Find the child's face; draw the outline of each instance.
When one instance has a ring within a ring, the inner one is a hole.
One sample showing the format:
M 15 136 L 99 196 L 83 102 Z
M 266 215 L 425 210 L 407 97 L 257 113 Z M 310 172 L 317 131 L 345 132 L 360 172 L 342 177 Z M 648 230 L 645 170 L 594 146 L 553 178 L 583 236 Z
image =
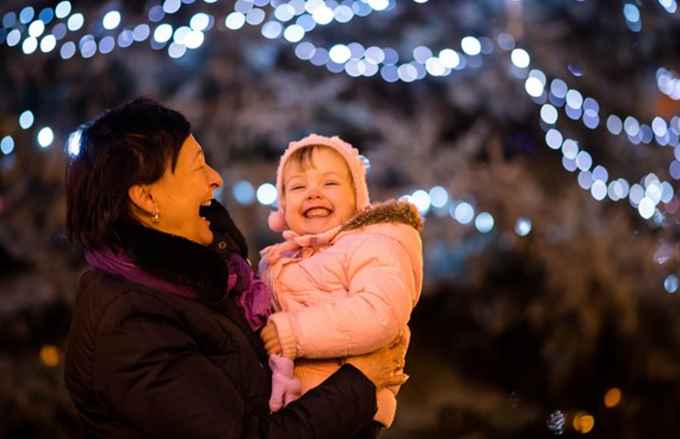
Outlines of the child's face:
M 342 156 L 330 148 L 324 147 L 318 147 L 313 150 L 309 163 L 298 163 L 292 160 L 285 165 L 283 177 L 284 189 L 283 205 L 286 221 L 291 230 L 299 234 L 314 234 L 326 231 L 347 221 L 355 214 L 356 209 L 355 192 L 353 188 L 350 172 Z

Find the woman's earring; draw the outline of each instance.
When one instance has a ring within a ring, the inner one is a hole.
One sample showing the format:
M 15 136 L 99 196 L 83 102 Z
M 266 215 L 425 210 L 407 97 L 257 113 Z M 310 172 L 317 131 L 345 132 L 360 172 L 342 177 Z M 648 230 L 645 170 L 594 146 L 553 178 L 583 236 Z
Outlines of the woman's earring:
M 160 218 L 159 211 L 156 209 L 155 209 L 152 216 L 152 221 L 154 224 L 158 224 L 160 222 Z

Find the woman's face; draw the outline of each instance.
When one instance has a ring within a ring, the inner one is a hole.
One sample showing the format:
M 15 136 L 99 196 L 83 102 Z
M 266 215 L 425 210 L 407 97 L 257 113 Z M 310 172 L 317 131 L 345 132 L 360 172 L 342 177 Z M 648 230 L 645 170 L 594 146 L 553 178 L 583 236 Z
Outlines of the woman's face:
M 199 215 L 200 206 L 210 203 L 213 196 L 212 191 L 221 186 L 223 182 L 221 176 L 206 163 L 202 148 L 191 134 L 183 144 L 180 150 L 174 172 L 169 163 L 164 174 L 160 179 L 149 186 L 149 190 L 159 214 L 159 221 L 148 225 L 163 232 L 179 236 L 204 245 L 208 245 L 212 242 L 213 236 L 209 221 Z

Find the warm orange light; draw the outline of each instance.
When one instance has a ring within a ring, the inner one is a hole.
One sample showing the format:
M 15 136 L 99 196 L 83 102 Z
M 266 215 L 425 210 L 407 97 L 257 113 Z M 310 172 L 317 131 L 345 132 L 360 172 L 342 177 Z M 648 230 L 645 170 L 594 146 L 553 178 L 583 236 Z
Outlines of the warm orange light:
M 591 432 L 594 427 L 594 417 L 588 414 L 581 413 L 576 415 L 573 419 L 572 423 L 574 430 L 583 434 L 587 434 L 587 433 Z
M 607 408 L 612 408 L 617 406 L 621 401 L 622 397 L 622 393 L 620 389 L 616 388 L 610 388 L 606 393 L 604 397 L 604 403 Z
M 60 353 L 57 347 L 52 345 L 46 345 L 41 348 L 40 353 L 40 357 L 43 364 L 49 367 L 55 367 L 59 365 L 60 361 Z

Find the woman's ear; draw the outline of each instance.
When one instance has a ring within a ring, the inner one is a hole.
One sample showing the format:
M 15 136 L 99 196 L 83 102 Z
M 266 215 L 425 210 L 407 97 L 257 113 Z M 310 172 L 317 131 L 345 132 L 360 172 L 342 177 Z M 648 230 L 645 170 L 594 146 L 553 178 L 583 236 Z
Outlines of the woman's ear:
M 148 215 L 153 215 L 156 209 L 154 200 L 151 194 L 146 185 L 135 184 L 130 187 L 128 191 L 128 195 L 133 205 L 140 210 Z

